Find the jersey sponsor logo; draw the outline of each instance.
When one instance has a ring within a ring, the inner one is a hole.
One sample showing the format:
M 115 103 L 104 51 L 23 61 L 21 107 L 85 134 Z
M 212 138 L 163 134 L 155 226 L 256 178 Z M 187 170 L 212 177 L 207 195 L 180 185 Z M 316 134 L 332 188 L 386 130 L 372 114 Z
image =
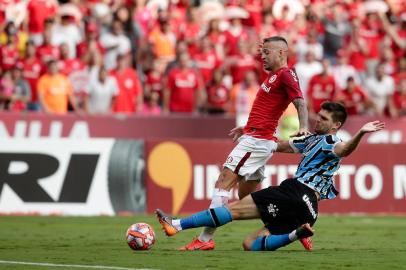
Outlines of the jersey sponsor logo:
M 271 203 L 268 207 L 267 205 L 267 209 L 270 215 L 275 218 L 277 215 L 279 211 L 279 209 L 276 205 Z
M 133 80 L 131 79 L 126 79 L 124 83 L 124 86 L 127 88 L 132 88 L 134 84 Z
M 309 198 L 305 193 L 302 198 L 303 200 L 306 204 L 310 212 L 314 219 L 318 218 L 317 217 L 317 214 L 313 207 L 312 203 L 311 203 Z
M 175 79 L 175 83 L 176 87 L 181 88 L 191 88 L 196 87 L 196 81 L 194 76 L 192 75 L 193 76 L 188 76 L 186 79 L 178 78 Z
M 290 70 L 290 72 L 295 82 L 298 82 L 298 79 L 295 72 L 292 70 Z
M 270 85 L 268 88 L 265 83 L 262 83 L 261 87 L 265 92 L 269 93 L 269 92 L 271 89 Z
M 233 161 L 233 157 L 231 156 L 229 156 L 226 161 L 226 163 L 227 163 L 231 164 Z

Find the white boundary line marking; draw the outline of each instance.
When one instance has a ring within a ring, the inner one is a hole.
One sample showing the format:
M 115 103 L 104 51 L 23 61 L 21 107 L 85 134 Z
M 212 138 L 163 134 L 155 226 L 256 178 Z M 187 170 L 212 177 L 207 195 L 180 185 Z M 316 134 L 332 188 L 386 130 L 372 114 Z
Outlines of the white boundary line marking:
M 156 270 L 158 269 L 144 268 L 135 268 L 117 267 L 113 266 L 93 265 L 84 265 L 64 264 L 43 263 L 30 262 L 14 261 L 10 261 L 0 260 L 0 264 L 8 264 L 29 265 L 37 266 L 54 267 L 65 267 L 78 268 L 99 269 L 123 270 Z

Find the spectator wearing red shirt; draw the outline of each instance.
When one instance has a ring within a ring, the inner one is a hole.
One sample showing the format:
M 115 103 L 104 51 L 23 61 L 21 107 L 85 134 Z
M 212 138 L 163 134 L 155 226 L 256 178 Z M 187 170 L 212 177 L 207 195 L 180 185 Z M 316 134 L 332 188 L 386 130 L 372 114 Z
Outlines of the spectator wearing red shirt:
M 367 45 L 365 40 L 361 37 L 360 32 L 360 27 L 361 21 L 357 18 L 353 18 L 351 22 L 351 31 L 350 35 L 346 39 L 345 46 L 344 46 L 346 54 L 348 55 L 349 62 L 348 63 L 356 69 L 360 76 L 363 81 L 367 77 L 366 70 L 366 60 L 369 53 L 369 49 Z
M 215 51 L 218 58 L 222 60 L 225 56 L 225 51 L 224 49 L 226 41 L 226 36 L 220 29 L 220 24 L 218 19 L 213 19 L 209 21 L 208 25 L 208 29 L 206 35 L 214 46 Z
M 162 79 L 163 75 L 161 71 L 160 70 L 160 64 L 158 61 L 154 61 L 152 65 L 152 70 L 147 73 L 145 82 L 144 86 L 145 90 L 145 95 L 150 95 L 154 92 L 158 94 L 158 103 L 161 105 L 163 101 L 163 84 Z
M 373 103 L 369 98 L 365 91 L 361 87 L 357 85 L 353 77 L 349 77 L 347 80 L 347 85 L 345 88 L 338 92 L 336 99 L 337 102 L 341 102 L 346 108 L 348 115 L 359 115 L 365 113 L 368 108 L 376 109 Z
M 396 91 L 393 94 L 391 102 L 389 102 L 389 112 L 392 117 L 406 116 L 406 78 L 400 81 Z
M 199 12 L 198 8 L 194 7 L 189 7 L 188 10 L 188 14 L 187 19 L 185 23 L 181 24 L 180 29 L 180 35 L 179 40 L 183 40 L 187 43 L 190 55 L 194 55 L 197 54 L 199 37 L 201 26 L 198 19 Z
M 401 57 L 405 54 L 406 50 L 406 9 L 400 16 L 399 20 L 394 22 L 390 22 L 387 17 L 386 14 L 380 13 L 379 16 L 385 31 L 391 39 L 391 47 L 396 58 Z
M 262 17 L 262 11 L 263 9 L 262 4 L 262 0 L 246 0 L 244 4 L 244 8 L 247 12 L 248 10 L 249 15 L 247 19 L 243 21 L 244 25 L 245 25 L 255 30 L 256 34 L 259 34 L 261 29 Z
M 1 68 L 3 71 L 8 70 L 10 70 L 15 66 L 19 59 L 19 53 L 17 45 L 17 38 L 16 33 L 10 33 L 8 37 L 7 44 L 3 46 L 0 47 L 0 58 Z
M 240 41 L 245 41 L 246 43 L 249 39 L 249 35 L 247 31 L 242 24 L 242 19 L 248 18 L 248 13 L 244 10 L 238 7 L 229 7 L 230 11 L 232 9 L 236 10 L 235 15 L 230 16 L 230 26 L 225 32 L 226 41 L 225 44 L 226 55 L 234 55 L 238 53 L 238 45 Z M 244 12 L 246 13 L 244 16 Z
M 143 92 L 141 84 L 137 74 L 135 70 L 129 66 L 129 59 L 128 55 L 119 55 L 117 58 L 117 68 L 111 73 L 115 78 L 118 84 L 119 93 L 116 98 L 113 108 L 113 112 L 118 113 L 125 113 L 130 114 L 138 111 L 142 108 L 143 98 Z
M 360 29 L 360 36 L 363 38 L 368 49 L 368 55 L 366 60 L 366 64 L 367 72 L 370 75 L 374 74 L 375 69 L 379 61 L 380 51 L 380 46 L 384 36 L 384 32 L 382 30 L 381 24 L 377 13 L 367 13 L 366 18 Z
M 59 69 L 61 73 L 68 77 L 74 72 L 80 70 L 84 69 L 85 67 L 84 63 L 77 58 L 71 58 L 69 52 L 69 47 L 67 43 L 64 43 L 60 45 L 60 54 Z
M 169 72 L 164 93 L 164 104 L 163 108 L 165 112 L 176 112 L 189 113 L 197 111 L 198 107 L 202 104 L 203 84 L 202 80 L 198 73 L 191 66 L 191 61 L 188 53 L 181 53 L 178 58 L 178 66 L 174 68 Z
M 45 21 L 50 18 L 54 18 L 57 13 L 58 7 L 58 2 L 54 0 L 29 0 L 27 7 L 28 15 L 28 30 L 31 38 L 37 46 L 43 42 L 43 38 L 42 34 L 45 30 Z
M 230 89 L 226 87 L 223 81 L 224 77 L 223 74 L 223 70 L 218 68 L 213 71 L 213 77 L 211 83 L 207 87 L 207 112 L 210 114 L 223 114 L 229 110 L 230 102 Z
M 315 118 L 316 114 L 320 109 L 322 103 L 326 101 L 331 101 L 334 99 L 336 92 L 336 84 L 333 76 L 329 74 L 330 61 L 327 59 L 323 59 L 322 64 L 323 68 L 322 73 L 316 75 L 311 78 L 309 84 L 308 93 L 307 91 L 308 100 L 309 116 Z
M 88 61 L 90 56 L 89 57 L 90 52 L 96 52 L 100 54 L 101 55 L 103 55 L 105 51 L 103 47 L 99 41 L 98 40 L 98 28 L 96 23 L 94 22 L 90 22 L 86 25 L 85 30 L 85 40 L 78 44 L 76 49 L 77 53 L 77 57 L 78 57 L 83 61 Z
M 31 100 L 29 104 L 28 102 L 27 108 L 28 110 L 37 111 L 41 110 L 38 100 L 37 83 L 41 75 L 45 72 L 45 68 L 43 64 L 40 60 L 36 55 L 36 48 L 34 42 L 28 41 L 26 46 L 25 55 L 23 59 L 19 61 L 18 65 L 22 68 L 23 75 L 24 79 L 28 81 L 31 89 Z
M 263 19 L 259 35 L 261 39 L 267 38 L 268 37 L 273 36 L 277 34 L 277 32 L 273 24 L 274 20 L 274 19 L 273 15 L 271 11 L 266 11 L 263 15 Z
M 202 76 L 205 86 L 211 83 L 213 76 L 213 71 L 220 66 L 220 60 L 218 59 L 210 40 L 208 37 L 203 37 L 200 42 L 200 51 L 194 55 L 193 59 L 195 64 Z
M 224 64 L 225 68 L 228 68 L 230 72 L 232 77 L 232 81 L 233 85 L 237 84 L 243 81 L 245 76 L 245 73 L 249 71 L 257 72 L 257 62 L 254 56 L 249 52 L 249 48 L 247 42 L 240 41 L 238 45 L 238 52 L 234 55 L 225 60 Z
M 289 19 L 289 15 L 288 17 L 289 11 L 289 7 L 288 5 L 284 5 L 280 14 L 281 14 L 280 17 L 275 19 L 273 23 L 275 28 L 277 32 L 285 32 L 292 27 L 293 23 L 293 21 Z
M 51 44 L 52 36 L 52 29 L 47 29 L 43 34 L 43 43 L 41 46 L 37 47 L 36 54 L 37 52 L 37 56 L 42 62 L 44 64 L 48 63 L 51 60 L 55 60 L 59 59 L 60 55 L 60 52 L 58 47 Z

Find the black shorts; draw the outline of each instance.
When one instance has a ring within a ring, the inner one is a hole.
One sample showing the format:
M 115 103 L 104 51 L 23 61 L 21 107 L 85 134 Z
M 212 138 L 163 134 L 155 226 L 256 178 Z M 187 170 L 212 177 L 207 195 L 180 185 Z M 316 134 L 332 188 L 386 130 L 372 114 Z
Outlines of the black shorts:
M 287 179 L 278 186 L 274 187 L 272 186 L 262 190 L 252 193 L 251 195 L 260 212 L 261 218 L 264 223 L 266 228 L 273 234 L 284 234 L 289 233 L 305 223 L 308 223 L 312 226 L 316 221 L 318 213 L 318 201 L 314 190 L 313 190 L 295 179 Z

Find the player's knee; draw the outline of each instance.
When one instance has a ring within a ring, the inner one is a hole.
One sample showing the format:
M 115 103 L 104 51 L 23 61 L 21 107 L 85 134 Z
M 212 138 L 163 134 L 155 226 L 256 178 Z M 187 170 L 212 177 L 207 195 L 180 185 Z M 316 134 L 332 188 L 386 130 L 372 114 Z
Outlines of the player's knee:
M 224 168 L 220 174 L 215 184 L 215 188 L 223 189 L 224 190 L 228 190 L 228 191 L 236 185 L 238 181 L 238 175 L 237 175 L 232 171 L 226 168 Z

